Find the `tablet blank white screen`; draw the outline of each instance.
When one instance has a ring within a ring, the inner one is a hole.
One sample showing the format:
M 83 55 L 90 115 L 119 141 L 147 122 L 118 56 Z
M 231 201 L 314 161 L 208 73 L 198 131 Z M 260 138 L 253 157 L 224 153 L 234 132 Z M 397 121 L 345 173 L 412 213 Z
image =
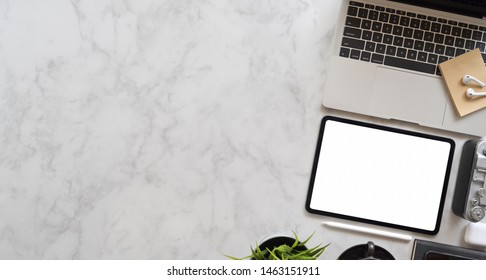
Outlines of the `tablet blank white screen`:
M 403 226 L 432 231 L 436 225 L 442 192 L 444 185 L 451 145 L 445 142 L 355 125 L 335 121 L 327 120 L 323 135 L 310 205 L 312 209 Z

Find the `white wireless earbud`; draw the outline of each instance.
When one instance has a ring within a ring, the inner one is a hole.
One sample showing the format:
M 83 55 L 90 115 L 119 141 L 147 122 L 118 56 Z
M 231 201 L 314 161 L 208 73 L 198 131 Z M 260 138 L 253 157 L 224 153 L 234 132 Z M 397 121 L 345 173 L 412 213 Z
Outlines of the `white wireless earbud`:
M 477 84 L 482 87 L 485 87 L 486 85 L 486 84 L 482 82 L 478 79 L 471 75 L 464 75 L 463 79 L 463 83 L 467 85 L 472 82 L 476 83 Z
M 466 94 L 469 98 L 482 96 L 486 96 L 486 92 L 475 92 L 474 89 L 470 88 L 468 88 L 466 92 Z

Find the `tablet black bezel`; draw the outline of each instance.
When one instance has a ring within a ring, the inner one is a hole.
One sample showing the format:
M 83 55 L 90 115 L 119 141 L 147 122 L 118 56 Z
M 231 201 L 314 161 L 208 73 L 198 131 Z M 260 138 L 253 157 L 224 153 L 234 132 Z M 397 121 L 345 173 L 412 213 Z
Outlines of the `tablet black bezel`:
M 319 133 L 319 135 L 314 158 L 311 177 L 309 185 L 305 208 L 309 213 L 316 214 L 338 218 L 377 225 L 405 230 L 432 235 L 439 233 L 440 225 L 442 217 L 449 180 L 453 158 L 455 147 L 455 143 L 452 139 L 429 134 L 401 129 L 380 125 L 332 116 L 326 116 L 322 118 Z M 332 121 L 376 129 L 412 136 L 444 142 L 448 143 L 450 146 L 449 154 L 440 201 L 435 227 L 433 230 L 429 230 L 384 222 L 330 212 L 310 208 L 315 178 L 318 167 L 319 158 L 321 150 L 321 146 L 327 121 Z

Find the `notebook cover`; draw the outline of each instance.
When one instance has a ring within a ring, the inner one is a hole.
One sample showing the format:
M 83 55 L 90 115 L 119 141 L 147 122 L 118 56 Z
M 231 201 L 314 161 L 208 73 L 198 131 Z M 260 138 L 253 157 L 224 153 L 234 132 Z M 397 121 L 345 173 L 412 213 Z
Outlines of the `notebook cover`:
M 486 91 L 486 88 L 482 89 L 476 84 L 465 85 L 462 81 L 464 75 L 467 74 L 471 75 L 486 83 L 486 68 L 479 49 L 476 49 L 439 64 L 439 68 L 453 102 L 457 113 L 461 117 L 486 107 L 486 97 L 482 97 L 470 98 L 466 96 L 466 90 L 470 87 L 477 91 Z

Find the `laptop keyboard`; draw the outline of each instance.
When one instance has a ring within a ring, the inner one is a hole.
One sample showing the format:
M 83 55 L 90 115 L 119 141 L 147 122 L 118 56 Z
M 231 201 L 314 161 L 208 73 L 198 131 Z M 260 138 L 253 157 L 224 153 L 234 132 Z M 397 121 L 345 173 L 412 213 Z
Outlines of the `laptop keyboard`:
M 400 10 L 371 5 L 355 1 L 350 1 L 341 44 L 340 56 L 389 66 L 431 74 L 440 75 L 437 65 L 442 62 L 471 50 L 479 48 L 486 64 L 486 27 L 469 24 L 446 19 L 433 17 Z

